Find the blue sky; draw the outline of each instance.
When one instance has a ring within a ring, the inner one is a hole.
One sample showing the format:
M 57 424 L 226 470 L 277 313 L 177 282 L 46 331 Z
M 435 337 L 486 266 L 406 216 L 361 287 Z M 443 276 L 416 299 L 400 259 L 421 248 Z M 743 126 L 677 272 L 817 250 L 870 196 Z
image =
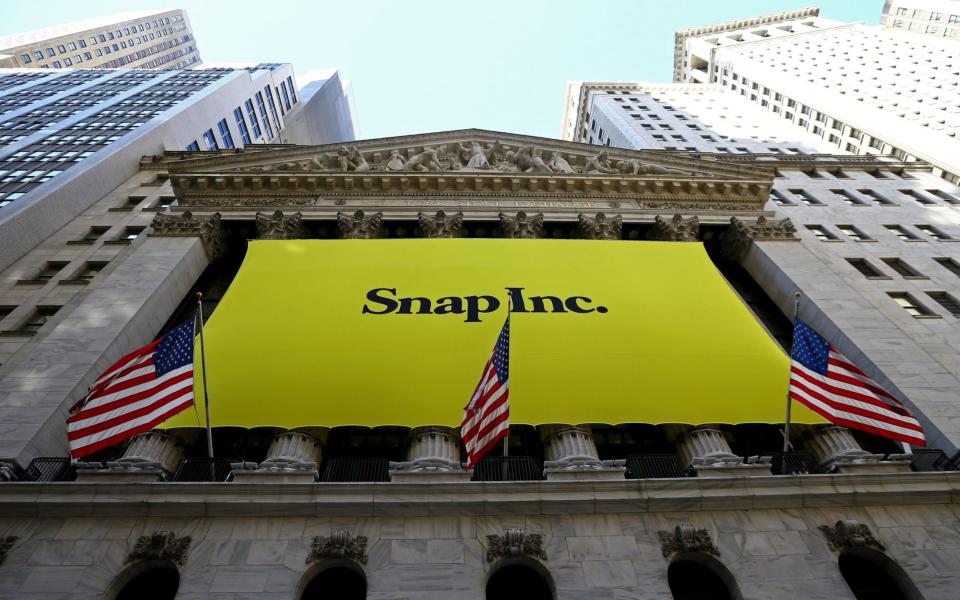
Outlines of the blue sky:
M 802 0 L 617 0 L 488 0 L 468 2 L 421 0 L 254 1 L 242 0 L 158 0 L 145 3 L 110 0 L 46 0 L 42 3 L 4 2 L 0 11 L 0 35 L 126 10 L 179 7 L 187 10 L 204 61 L 292 62 L 297 73 L 334 66 L 352 82 L 358 108 L 361 138 L 370 138 L 472 127 L 558 138 L 566 79 L 671 81 L 675 30 L 807 6 Z M 831 0 L 818 3 L 823 17 L 877 24 L 884 0 Z

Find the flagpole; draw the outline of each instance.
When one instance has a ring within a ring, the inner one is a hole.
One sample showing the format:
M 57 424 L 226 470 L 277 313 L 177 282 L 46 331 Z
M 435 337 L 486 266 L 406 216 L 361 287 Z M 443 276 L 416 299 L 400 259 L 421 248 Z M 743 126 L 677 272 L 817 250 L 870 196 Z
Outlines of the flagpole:
M 507 435 L 504 439 L 503 446 L 503 455 L 506 459 L 509 455 L 509 430 Z M 512 312 L 512 298 L 508 291 L 508 309 L 507 320 L 509 323 L 509 319 Z M 507 371 L 509 374 L 509 353 L 508 351 L 507 360 Z M 505 469 L 506 467 L 506 460 L 505 462 Z
M 205 407 L 206 423 L 207 444 L 211 481 L 215 481 L 214 454 L 212 438 L 212 433 L 208 395 L 207 372 L 205 362 L 205 351 L 203 321 L 203 311 L 202 306 L 203 294 L 198 291 L 196 295 L 197 301 L 197 315 L 199 323 L 200 337 L 200 348 L 204 403 Z
M 790 439 L 790 434 L 791 412 L 792 404 L 788 386 L 786 397 L 786 416 L 784 430 L 784 434 L 783 453 L 785 454 L 789 451 Z M 794 293 L 794 308 L 793 315 L 794 327 L 798 316 L 798 312 L 801 293 L 798 291 Z

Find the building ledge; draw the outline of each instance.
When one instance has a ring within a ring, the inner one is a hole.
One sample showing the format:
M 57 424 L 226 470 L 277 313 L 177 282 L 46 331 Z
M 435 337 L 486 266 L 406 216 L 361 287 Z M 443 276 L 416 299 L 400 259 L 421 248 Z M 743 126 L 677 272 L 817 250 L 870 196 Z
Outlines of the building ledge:
M 365 483 L 296 483 L 280 484 L 226 483 L 0 483 L 0 511 L 7 516 L 69 517 L 74 516 L 334 516 L 414 516 L 511 514 L 551 514 L 721 510 L 956 503 L 960 500 L 960 472 L 928 472 L 920 473 L 854 474 L 593 481 Z

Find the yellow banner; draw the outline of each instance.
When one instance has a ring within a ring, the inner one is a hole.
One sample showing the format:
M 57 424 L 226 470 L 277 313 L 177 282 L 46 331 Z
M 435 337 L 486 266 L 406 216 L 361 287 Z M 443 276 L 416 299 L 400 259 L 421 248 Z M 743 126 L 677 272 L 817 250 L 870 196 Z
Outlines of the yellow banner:
M 257 427 L 457 425 L 492 350 L 512 300 L 510 371 L 511 421 L 516 424 L 649 423 L 782 423 L 790 362 L 720 275 L 700 244 L 667 242 L 467 239 L 251 241 L 242 267 L 205 329 L 206 357 L 213 426 Z M 189 409 L 165 423 L 165 427 L 198 427 L 196 412 Z M 800 424 L 824 422 L 804 407 L 794 404 L 793 419 Z M 203 398 L 199 373 L 196 387 L 200 416 Z

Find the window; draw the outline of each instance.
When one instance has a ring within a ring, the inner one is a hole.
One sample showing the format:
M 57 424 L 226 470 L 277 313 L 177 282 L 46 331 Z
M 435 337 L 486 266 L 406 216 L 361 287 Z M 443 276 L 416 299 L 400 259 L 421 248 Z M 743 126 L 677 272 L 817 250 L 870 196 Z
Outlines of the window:
M 937 257 L 933 260 L 958 277 L 960 277 L 960 262 L 959 262 L 952 258 L 946 257 Z
M 68 263 L 64 261 L 48 261 L 44 265 L 33 279 L 39 281 L 48 281 L 58 274 L 62 269 L 66 267 Z
M 861 189 L 857 190 L 860 194 L 868 198 L 876 204 L 879 205 L 891 206 L 895 205 L 895 203 L 873 190 L 867 189 Z
M 813 206 L 814 205 L 823 205 L 823 203 L 818 200 L 805 191 L 798 189 L 789 189 L 790 193 L 800 201 L 807 205 Z
M 929 309 L 920 303 L 911 295 L 905 292 L 888 292 L 888 295 L 902 308 L 908 313 L 915 317 L 926 317 L 935 315 Z
M 16 307 L 9 305 L 0 305 L 0 320 L 12 313 Z
M 922 241 L 919 237 L 905 229 L 905 228 L 899 225 L 884 225 L 888 230 L 898 236 L 901 240 L 906 241 Z
M 74 279 L 88 281 L 94 278 L 108 263 L 103 261 L 87 261 L 81 269 L 74 275 Z
M 186 150 L 189 151 L 199 151 L 200 149 L 199 145 L 197 141 L 192 141 L 191 143 L 186 146 Z
M 57 54 L 56 53 L 53 48 L 47 48 L 46 51 L 47 56 L 49 57 L 53 57 Z
M 246 109 L 248 118 L 252 127 L 254 136 L 252 137 L 259 139 L 262 135 L 262 133 L 255 109 L 252 100 L 247 99 L 244 104 Z
M 775 204 L 779 206 L 790 205 L 794 205 L 794 203 L 786 199 L 786 197 L 780 192 L 776 190 L 771 190 L 769 196 L 769 200 Z
M 218 123 L 218 127 L 221 137 L 224 142 L 224 146 L 229 149 L 235 147 L 226 119 L 221 119 Z
M 960 198 L 953 196 L 942 190 L 935 189 L 933 190 L 926 190 L 927 193 L 940 199 L 952 205 L 960 205 Z
M 901 194 L 910 198 L 922 205 L 933 205 L 937 204 L 934 200 L 915 190 L 909 189 L 905 189 L 903 190 L 899 190 Z
M 889 267 L 900 275 L 906 278 L 925 278 L 924 276 L 900 258 L 894 257 L 892 258 L 882 258 L 881 260 Z
M 29 54 L 24 54 L 20 56 L 21 62 L 25 64 L 28 64 L 32 62 L 32 60 Z
M 215 151 L 219 150 L 218 144 L 212 129 L 208 129 L 207 131 L 203 133 L 203 138 L 205 142 L 206 148 L 209 151 Z
M 27 320 L 21 324 L 16 333 L 28 335 L 33 335 L 59 310 L 60 306 L 38 306 Z
M 872 238 L 864 233 L 856 227 L 852 225 L 837 225 L 836 227 L 843 233 L 855 241 L 873 241 Z
M 914 227 L 932 238 L 939 241 L 952 240 L 956 238 L 954 238 L 935 227 L 931 225 L 923 224 L 919 224 Z
M 868 278 L 886 278 L 883 274 L 867 260 L 863 258 L 846 258 L 847 262 L 863 275 Z
M 955 317 L 960 318 L 960 304 L 955 297 L 945 292 L 927 292 L 927 295 L 939 304 Z
M 143 226 L 127 226 L 119 236 L 109 241 L 109 243 L 118 244 L 128 244 L 137 239 L 146 227 Z
M 806 228 L 812 233 L 821 241 L 837 241 L 838 238 L 833 234 L 820 225 L 807 225 Z
M 238 128 L 240 132 L 242 141 L 244 145 L 252 144 L 247 125 L 240 107 L 236 107 L 233 112 Z
M 830 191 L 835 195 L 843 200 L 847 205 L 856 206 L 867 206 L 867 203 L 857 197 L 851 192 L 847 190 L 837 189 Z
M 70 242 L 68 243 L 81 244 L 90 244 L 96 241 L 109 230 L 109 226 L 92 226 L 82 238 Z
M 128 211 L 132 210 L 138 206 L 142 201 L 147 198 L 144 196 L 128 196 L 124 202 L 119 206 L 113 208 L 110 210 L 119 211 Z
M 291 104 L 289 98 L 286 82 L 281 82 L 280 90 L 282 94 L 283 104 L 288 112 L 291 108 Z

